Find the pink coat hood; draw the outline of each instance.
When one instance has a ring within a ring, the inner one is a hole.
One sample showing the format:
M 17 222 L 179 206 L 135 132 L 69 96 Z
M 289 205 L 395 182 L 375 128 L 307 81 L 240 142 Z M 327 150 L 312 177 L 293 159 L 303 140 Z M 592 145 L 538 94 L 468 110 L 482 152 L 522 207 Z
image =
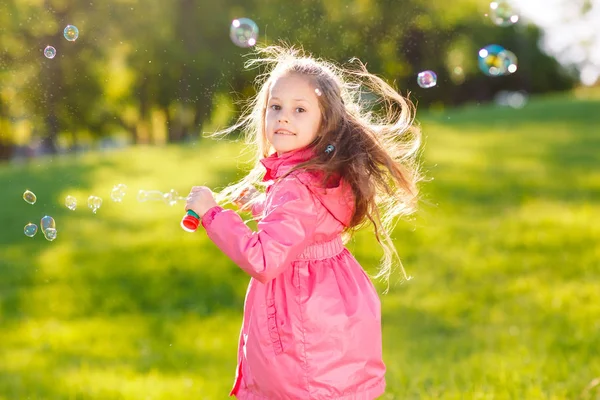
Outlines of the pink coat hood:
M 324 177 L 324 173 L 313 171 L 309 172 L 305 171 L 302 172 L 298 171 L 295 176 L 300 181 L 310 190 L 315 197 L 331 214 L 337 220 L 343 225 L 347 227 L 351 220 L 354 210 L 354 197 L 351 186 L 345 181 L 334 177 L 328 185 L 323 186 L 322 182 Z M 263 179 L 265 181 L 270 181 L 282 176 L 296 165 L 308 160 L 315 155 L 314 148 L 305 148 L 282 154 L 279 157 L 276 152 L 260 161 L 267 170 Z

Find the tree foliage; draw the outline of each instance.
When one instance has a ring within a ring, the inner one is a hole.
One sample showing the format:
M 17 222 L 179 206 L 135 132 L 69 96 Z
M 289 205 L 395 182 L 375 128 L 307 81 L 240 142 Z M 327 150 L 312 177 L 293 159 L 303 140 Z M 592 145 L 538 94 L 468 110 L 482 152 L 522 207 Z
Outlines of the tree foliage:
M 9 158 L 12 146 L 42 140 L 52 152 L 57 146 L 76 147 L 81 143 L 116 134 L 125 135 L 134 143 L 174 142 L 198 137 L 204 128 L 228 123 L 235 113 L 236 101 L 253 93 L 252 80 L 255 72 L 243 70 L 244 57 L 252 50 L 236 47 L 229 38 L 229 27 L 233 18 L 250 17 L 260 26 L 259 43 L 287 42 L 302 47 L 318 56 L 343 63 L 357 56 L 373 71 L 392 83 L 404 94 L 410 92 L 420 107 L 489 100 L 500 89 L 524 90 L 535 93 L 571 88 L 573 81 L 557 63 L 538 49 L 539 30 L 532 26 L 495 27 L 485 16 L 486 8 L 476 1 L 435 2 L 420 0 L 308 0 L 291 2 L 286 0 L 260 0 L 207 2 L 196 0 L 147 0 L 141 3 L 130 0 L 4 0 L 0 6 L 0 158 Z M 519 72 L 507 77 L 489 78 L 477 70 L 477 50 L 489 43 L 497 43 L 511 49 L 519 58 Z M 437 71 L 438 85 L 432 89 L 420 89 L 416 83 L 417 72 L 427 69 Z M 80 36 L 74 43 L 63 39 L 63 29 L 68 23 L 79 27 Z M 55 59 L 44 58 L 43 50 L 46 45 L 52 45 L 58 50 Z

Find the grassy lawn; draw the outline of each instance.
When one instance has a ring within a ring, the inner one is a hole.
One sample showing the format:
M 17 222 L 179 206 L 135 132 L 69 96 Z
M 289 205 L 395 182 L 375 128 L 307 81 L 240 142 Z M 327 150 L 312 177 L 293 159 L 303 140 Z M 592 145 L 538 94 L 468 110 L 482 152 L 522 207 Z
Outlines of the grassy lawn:
M 388 391 L 382 399 L 600 399 L 594 379 L 600 377 L 600 182 L 600 96 L 572 94 L 531 100 L 524 109 L 475 106 L 419 117 L 426 137 L 424 157 L 426 174 L 435 179 L 423 185 L 423 208 L 412 220 L 400 222 L 394 236 L 407 271 L 415 279 L 400 285 L 394 280 L 389 294 L 383 296 L 385 357 L 388 368 Z M 112 152 L 36 160 L 29 165 L 0 165 L 0 399 L 225 399 L 233 381 L 242 305 L 248 277 L 220 253 L 202 232 L 190 235 L 179 228 L 183 205 L 136 201 L 137 190 L 176 190 L 184 197 L 193 184 L 219 187 L 240 175 L 247 156 L 239 155 L 241 144 L 206 140 L 193 146 L 141 147 Z M 359 234 L 349 247 L 370 273 L 381 256 L 368 230 Z M 40 232 L 32 239 L 22 234 L 25 223 L 38 221 L 46 214 L 55 217 L 59 238 L 49 243 Z M 111 202 L 110 191 L 118 182 L 129 186 L 123 203 Z M 105 202 L 95 215 L 84 204 L 89 195 L 101 196 Z M 65 195 L 76 196 L 80 204 L 74 212 L 63 206 Z M 37 204 L 29 205 L 20 198 L 27 188 L 38 195 Z

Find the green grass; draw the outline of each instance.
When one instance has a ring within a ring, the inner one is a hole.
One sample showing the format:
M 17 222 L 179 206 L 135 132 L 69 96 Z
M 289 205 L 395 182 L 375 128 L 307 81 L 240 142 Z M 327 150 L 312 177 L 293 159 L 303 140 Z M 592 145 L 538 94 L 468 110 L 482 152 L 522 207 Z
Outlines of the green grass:
M 532 100 L 524 109 L 473 106 L 440 114 L 419 116 L 425 136 L 424 169 L 434 180 L 423 185 L 423 205 L 416 218 L 400 223 L 393 236 L 412 281 L 398 285 L 396 276 L 389 294 L 382 296 L 388 388 L 385 399 L 599 399 L 600 393 L 593 383 L 600 375 L 600 172 L 600 98 L 565 95 Z M 27 166 L 0 166 L 0 399 L 226 399 L 233 380 L 243 299 L 248 278 L 201 233 L 187 234 L 178 227 L 184 206 L 136 202 L 138 189 L 175 190 L 185 196 L 191 185 L 204 184 L 218 188 L 241 174 L 240 144 L 203 140 L 195 146 L 142 147 L 115 152 L 36 160 Z M 348 245 L 370 273 L 381 256 L 368 230 Z M 59 238 L 50 243 L 39 233 L 31 239 L 21 232 L 26 222 L 38 222 L 45 213 L 55 217 Z M 129 191 L 122 204 L 110 201 L 112 186 L 125 182 Z M 103 196 L 104 204 L 95 216 L 84 204 L 89 195 Z M 72 212 L 63 205 L 65 195 L 77 196 L 80 207 Z M 36 205 L 26 204 L 20 197 L 27 188 L 39 196 Z

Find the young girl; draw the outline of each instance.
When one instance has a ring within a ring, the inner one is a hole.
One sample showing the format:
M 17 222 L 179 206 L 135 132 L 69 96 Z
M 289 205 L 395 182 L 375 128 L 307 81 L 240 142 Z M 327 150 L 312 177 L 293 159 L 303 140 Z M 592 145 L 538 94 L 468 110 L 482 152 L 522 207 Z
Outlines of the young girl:
M 271 46 L 257 51 L 267 56 L 250 61 L 247 66 L 267 64 L 270 68 L 258 78 L 262 85 L 249 110 L 234 126 L 216 134 L 225 134 L 242 128 L 257 148 L 256 165 L 245 178 L 221 191 L 215 200 L 210 189 L 202 186 L 192 188 L 185 206 L 198 214 L 209 237 L 228 257 L 251 276 L 245 300 L 244 315 L 239 342 L 237 374 L 231 394 L 240 399 L 316 399 L 372 400 L 384 393 L 386 368 L 382 358 L 382 338 L 380 304 L 378 295 L 367 274 L 344 245 L 353 232 L 370 222 L 385 253 L 377 276 L 388 280 L 394 263 L 401 266 L 389 234 L 397 217 L 411 213 L 417 200 L 417 183 L 420 179 L 416 159 L 420 144 L 420 132 L 413 124 L 413 106 L 381 79 L 371 74 L 359 62 L 356 70 L 344 70 L 332 64 L 306 55 L 295 49 Z M 257 231 L 252 231 L 235 211 L 222 208 L 219 204 L 235 203 L 252 212 L 257 221 Z M 259 195 L 254 186 L 264 187 L 266 194 Z M 367 109 L 368 100 L 374 110 Z

